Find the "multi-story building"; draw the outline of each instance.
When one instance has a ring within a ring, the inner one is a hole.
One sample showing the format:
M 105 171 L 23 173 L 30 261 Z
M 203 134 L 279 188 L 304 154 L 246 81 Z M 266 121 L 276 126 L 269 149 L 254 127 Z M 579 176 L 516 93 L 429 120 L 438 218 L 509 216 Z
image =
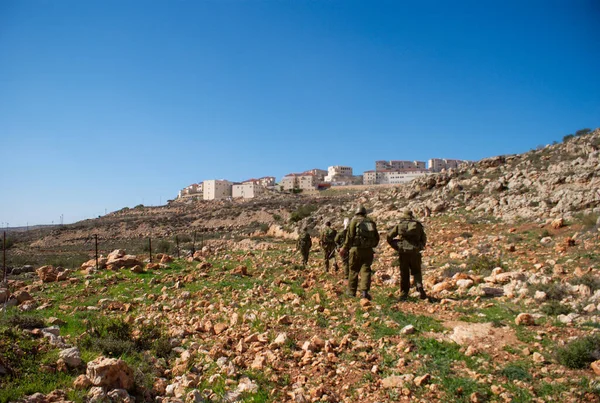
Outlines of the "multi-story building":
M 300 175 L 314 175 L 315 178 L 318 183 L 324 182 L 325 177 L 328 173 L 328 171 L 320 169 L 315 168 L 310 170 L 305 171 Z
M 395 170 L 412 169 L 426 169 L 426 163 L 423 161 L 412 161 L 398 160 L 394 160 L 388 161 L 380 160 L 375 162 L 376 171 Z
M 203 190 L 203 183 L 195 183 L 197 184 L 192 184 L 179 191 L 178 196 L 178 198 L 182 198 L 186 196 L 202 196 Z
M 300 173 L 291 173 L 282 178 L 279 184 L 282 190 L 287 191 L 296 189 L 303 190 L 313 190 L 317 188 L 318 184 L 323 182 L 323 180 L 319 180 L 319 177 L 312 172 L 313 170 Z
M 265 187 L 257 183 L 251 182 L 246 182 L 239 184 L 234 184 L 232 187 L 232 198 L 253 198 L 265 192 Z
M 471 162 L 467 160 L 445 159 L 441 159 L 435 158 L 428 161 L 428 167 L 431 172 L 439 172 L 445 169 L 458 168 L 458 166 L 464 163 L 468 163 Z
M 418 177 L 426 175 L 429 172 L 425 169 L 414 169 L 392 170 L 365 171 L 363 175 L 363 184 L 367 185 L 382 184 L 398 184 L 408 182 Z
M 351 183 L 353 175 L 352 172 L 352 168 L 347 166 L 329 166 L 328 169 L 328 174 L 324 178 L 324 182 L 333 183 Z
M 232 196 L 232 183 L 226 180 L 207 180 L 203 182 L 203 196 L 204 200 L 224 199 Z
M 263 177 L 256 179 L 254 178 L 243 181 L 242 183 L 254 183 L 258 185 L 260 185 L 264 187 L 271 187 L 275 185 L 275 177 L 269 176 L 265 176 L 267 177 Z

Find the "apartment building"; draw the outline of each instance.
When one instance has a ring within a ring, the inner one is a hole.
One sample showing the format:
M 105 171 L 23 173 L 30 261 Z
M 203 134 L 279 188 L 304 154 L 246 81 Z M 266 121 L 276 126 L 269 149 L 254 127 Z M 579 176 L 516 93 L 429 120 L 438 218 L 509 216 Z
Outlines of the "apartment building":
M 267 177 L 263 177 L 256 179 L 254 178 L 246 180 L 241 183 L 245 184 L 248 183 L 252 183 L 265 187 L 271 187 L 275 186 L 275 177 L 269 176 L 265 176 Z
M 296 189 L 303 190 L 313 190 L 317 188 L 318 184 L 323 182 L 323 180 L 319 180 L 319 177 L 312 172 L 312 170 L 301 173 L 293 173 L 289 174 L 282 178 L 279 184 L 282 190 L 287 191 Z
M 300 175 L 313 175 L 315 178 L 316 182 L 320 183 L 323 182 L 325 177 L 328 173 L 328 171 L 320 169 L 315 168 L 310 170 L 305 171 Z
M 255 183 L 250 181 L 251 182 L 246 182 L 239 184 L 234 184 L 232 187 L 232 198 L 253 198 L 265 192 L 265 187 L 259 183 Z
M 195 183 L 197 184 L 192 184 L 186 187 L 179 191 L 178 196 L 178 198 L 182 198 L 186 196 L 202 196 L 203 190 L 203 183 Z
M 435 158 L 433 159 L 429 159 L 428 163 L 428 167 L 431 172 L 439 172 L 445 169 L 458 168 L 458 166 L 464 163 L 468 163 L 471 162 L 467 160 L 447 159 L 441 159 Z
M 395 160 L 387 161 L 383 160 L 375 161 L 376 171 L 396 170 L 413 169 L 426 169 L 426 165 L 425 161 L 417 161 Z
M 207 180 L 203 182 L 203 200 L 213 200 L 224 199 L 232 196 L 232 188 L 233 184 L 226 180 Z
M 418 177 L 426 175 L 429 172 L 425 169 L 420 169 L 412 168 L 414 169 L 392 170 L 365 171 L 363 175 L 363 184 L 367 185 L 384 184 L 399 184 L 408 182 Z
M 347 183 L 351 182 L 353 177 L 352 168 L 347 166 L 329 166 L 328 169 L 327 174 L 324 178 L 324 182 L 331 183 L 342 182 Z

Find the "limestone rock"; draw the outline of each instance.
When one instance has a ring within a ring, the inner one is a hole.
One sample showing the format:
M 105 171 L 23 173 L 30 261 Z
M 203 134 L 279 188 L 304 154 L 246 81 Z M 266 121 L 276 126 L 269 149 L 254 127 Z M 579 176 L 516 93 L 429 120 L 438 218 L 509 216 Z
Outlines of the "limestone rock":
M 400 388 L 404 387 L 405 383 L 404 379 L 400 376 L 394 375 L 388 377 L 381 380 L 381 384 L 383 388 L 387 389 L 394 388 Z
M 100 356 L 87 364 L 87 370 L 86 374 L 93 385 L 106 387 L 110 389 L 121 389 L 130 390 L 133 386 L 134 382 L 132 369 L 121 359 L 108 358 Z
M 45 283 L 58 281 L 57 280 L 57 278 L 59 273 L 57 269 L 52 266 L 48 265 L 47 266 L 43 266 L 37 269 L 36 272 L 41 281 Z
M 521 326 L 519 325 L 528 326 L 534 326 L 535 324 L 535 319 L 532 314 L 526 313 L 521 313 L 516 317 L 515 322 L 515 324 Z
M 70 367 L 78 367 L 82 362 L 79 349 L 76 347 L 66 349 L 59 351 L 59 357 L 64 360 L 65 363 Z
M 596 375 L 600 376 L 600 360 L 596 360 L 598 361 L 595 361 L 590 364 L 590 368 L 593 370 Z

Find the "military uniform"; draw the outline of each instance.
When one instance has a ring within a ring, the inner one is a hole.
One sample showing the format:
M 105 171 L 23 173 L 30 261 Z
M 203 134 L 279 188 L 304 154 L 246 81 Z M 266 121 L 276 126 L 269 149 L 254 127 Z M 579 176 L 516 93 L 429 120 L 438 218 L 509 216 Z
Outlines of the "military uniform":
M 332 258 L 335 259 L 335 250 L 336 246 L 335 242 L 336 234 L 336 230 L 330 227 L 330 222 L 327 222 L 325 227 L 322 231 L 320 235 L 320 244 L 323 249 L 324 255 L 324 261 L 325 271 L 328 271 L 330 266 L 330 261 Z M 337 263 L 334 263 L 334 267 L 337 272 Z
M 303 259 L 302 263 L 305 267 L 308 262 L 309 253 L 312 246 L 312 242 L 311 237 L 306 227 L 299 236 L 297 243 L 297 250 L 299 250 L 301 254 Z
M 420 294 L 421 299 L 427 298 L 423 285 L 421 267 L 421 250 L 423 250 L 427 241 L 425 232 L 421 223 L 413 217 L 412 211 L 408 210 L 403 213 L 400 223 L 398 224 L 388 232 L 386 239 L 389 245 L 399 253 L 399 260 L 401 279 L 401 299 L 405 300 L 408 296 L 410 288 L 410 275 L 413 275 L 415 285 Z
M 336 236 L 335 241 L 336 245 L 340 248 L 342 248 L 344 244 L 347 234 L 348 230 L 345 228 L 339 232 Z M 345 279 L 348 279 L 349 273 L 349 254 L 345 254 L 344 256 L 341 256 L 342 269 L 343 269 Z
M 348 295 L 355 296 L 358 288 L 363 298 L 372 299 L 369 293 L 371 282 L 371 274 L 372 276 L 371 266 L 373 262 L 374 254 L 373 248 L 379 241 L 379 235 L 374 221 L 367 217 L 365 208 L 361 206 L 357 209 L 355 217 L 351 220 L 342 250 L 344 255 L 349 252 L 349 258 Z M 374 246 L 364 246 L 357 232 L 362 223 L 374 230 L 373 239 Z M 360 284 L 359 281 L 359 274 L 360 276 Z

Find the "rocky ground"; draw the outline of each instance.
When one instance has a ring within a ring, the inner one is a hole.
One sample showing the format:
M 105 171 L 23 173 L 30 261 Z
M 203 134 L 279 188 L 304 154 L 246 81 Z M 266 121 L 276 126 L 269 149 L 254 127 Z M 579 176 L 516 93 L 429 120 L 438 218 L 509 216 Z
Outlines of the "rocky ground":
M 371 189 L 354 193 L 330 192 L 323 197 L 279 196 L 250 203 L 190 204 L 118 212 L 92 223 L 82 223 L 17 239 L 9 252 L 22 258 L 56 245 L 71 253 L 86 244 L 82 258 L 70 267 L 13 264 L 8 286 L 0 292 L 5 307 L 0 319 L 0 402 L 22 400 L 33 402 L 88 401 L 235 402 L 377 402 L 398 401 L 441 402 L 600 402 L 600 324 L 599 229 L 600 196 L 596 195 L 600 169 L 599 131 L 519 156 L 493 158 L 392 189 Z M 339 225 L 359 202 L 365 204 L 383 232 L 399 219 L 401 208 L 411 208 L 425 224 L 429 242 L 423 257 L 426 289 L 436 302 L 420 301 L 415 293 L 407 302 L 399 302 L 399 277 L 393 250 L 383 242 L 377 247 L 371 301 L 347 297 L 341 272 L 324 273 L 319 249 L 313 248 L 308 268 L 303 269 L 293 243 L 298 226 L 309 225 L 315 235 L 326 218 Z M 193 255 L 186 238 L 178 260 L 173 248 L 148 260 L 149 252 L 130 250 L 130 240 L 158 233 L 165 239 L 190 233 L 193 227 L 207 236 Z M 89 236 L 101 230 L 105 245 L 125 248 L 89 262 Z

